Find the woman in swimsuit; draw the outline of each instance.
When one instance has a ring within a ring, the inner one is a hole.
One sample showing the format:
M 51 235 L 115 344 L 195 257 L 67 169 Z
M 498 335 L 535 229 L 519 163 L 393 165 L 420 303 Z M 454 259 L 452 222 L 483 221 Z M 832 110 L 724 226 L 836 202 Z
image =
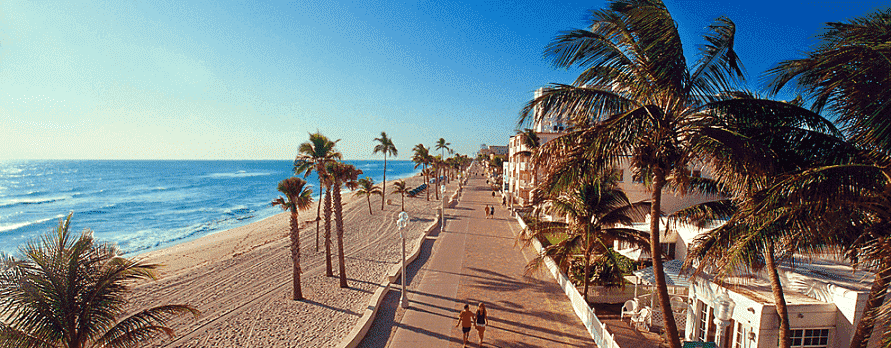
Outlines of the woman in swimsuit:
M 484 304 L 479 302 L 478 308 L 476 312 L 475 319 L 476 329 L 477 329 L 480 341 L 480 348 L 482 345 L 485 329 L 488 323 L 487 312 Z

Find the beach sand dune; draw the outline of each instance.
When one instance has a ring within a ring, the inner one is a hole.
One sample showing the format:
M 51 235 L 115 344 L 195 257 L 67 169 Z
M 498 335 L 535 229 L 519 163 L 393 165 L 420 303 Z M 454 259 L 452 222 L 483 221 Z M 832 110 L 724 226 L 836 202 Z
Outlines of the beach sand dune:
M 176 332 L 176 337 L 152 342 L 147 347 L 331 347 L 336 345 L 349 333 L 367 306 L 371 296 L 384 280 L 390 267 L 401 260 L 399 235 L 394 223 L 401 208 L 399 195 L 387 195 L 393 201 L 381 212 L 379 197 L 372 197 L 373 216 L 369 214 L 365 198 L 344 193 L 345 246 L 346 264 L 349 288 L 339 289 L 336 256 L 333 261 L 335 277 L 325 277 L 324 222 L 321 227 L 319 252 L 315 252 L 315 223 L 304 223 L 315 218 L 315 209 L 301 213 L 302 287 L 305 301 L 291 301 L 291 265 L 287 235 L 289 214 L 283 213 L 249 225 L 222 232 L 168 248 L 140 255 L 140 259 L 165 265 L 158 281 L 138 285 L 131 300 L 134 310 L 151 305 L 174 303 L 192 305 L 203 313 L 198 319 L 178 318 L 170 325 Z M 405 235 L 413 241 L 435 220 L 435 210 L 440 204 L 431 193 L 431 201 L 426 201 L 423 195 L 405 200 L 405 209 L 412 218 Z M 423 184 L 423 177 L 405 179 L 411 188 Z M 454 180 L 448 187 L 453 193 L 457 184 Z M 332 252 L 336 252 L 336 244 L 332 241 Z

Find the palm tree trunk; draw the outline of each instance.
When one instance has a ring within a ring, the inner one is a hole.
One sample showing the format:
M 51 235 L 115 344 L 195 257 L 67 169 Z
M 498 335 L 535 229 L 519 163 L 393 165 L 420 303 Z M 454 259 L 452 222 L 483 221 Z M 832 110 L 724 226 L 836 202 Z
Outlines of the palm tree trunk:
M 774 251 L 773 244 L 769 243 L 766 247 L 763 253 L 765 260 L 765 266 L 768 271 L 775 302 L 777 313 L 780 319 L 780 326 L 779 335 L 780 347 L 785 348 L 791 347 L 791 336 L 787 305 L 784 297 L 782 285 L 780 281 L 774 258 Z
M 681 348 L 677 326 L 673 316 L 668 295 L 663 266 L 662 253 L 660 241 L 661 202 L 662 194 L 662 189 L 665 183 L 665 173 L 657 168 L 654 172 L 654 178 L 652 198 L 650 213 L 650 252 L 653 263 L 653 271 L 655 279 L 659 303 L 664 319 L 666 333 L 669 347 L 674 348 Z
M 876 311 L 883 304 L 891 277 L 891 257 L 886 257 L 881 265 L 882 269 L 876 274 L 875 279 L 865 306 L 863 312 L 863 314 L 856 328 L 850 347 L 853 348 L 862 348 L 866 347 L 873 331 L 877 314 Z M 891 250 L 891 242 L 884 240 L 883 250 Z
M 404 206 L 404 196 L 406 195 L 403 193 L 405 192 L 401 193 L 401 211 L 405 211 Z
M 335 187 L 333 192 L 334 198 L 334 208 L 336 228 L 339 265 L 339 272 L 340 288 L 347 288 L 348 286 L 345 271 L 345 260 L 343 244 L 343 225 L 342 202 L 342 198 L 340 192 L 341 184 L 340 179 L 335 179 Z
M 426 163 L 424 163 L 423 168 L 423 172 L 425 180 L 425 184 L 429 185 L 427 186 L 429 187 L 425 190 L 426 192 L 426 200 L 429 201 L 429 191 L 430 193 L 429 186 L 430 184 L 429 177 L 428 177 L 426 169 L 427 167 Z
M 383 181 L 382 185 L 383 191 L 381 206 L 381 210 L 383 211 L 385 206 L 384 203 L 384 195 L 386 195 L 386 180 L 387 160 L 386 152 L 384 152 L 384 166 Z
M 371 208 L 370 201 L 370 194 L 369 192 L 366 196 L 366 197 L 368 204 L 369 211 L 370 215 L 373 215 L 373 212 Z
M 325 202 L 325 226 L 326 230 L 325 235 L 325 244 L 326 266 L 326 276 L 329 277 L 333 276 L 333 272 L 331 252 L 331 225 L 332 205 L 331 186 L 326 187 Z
M 291 253 L 293 264 L 292 280 L 293 282 L 293 300 L 302 300 L 303 298 L 300 281 L 300 275 L 301 271 L 300 262 L 300 251 L 299 228 L 299 218 L 296 212 L 292 211 L 290 222 L 290 227 Z
M 320 217 L 322 202 L 320 199 L 319 202 L 317 206 L 316 229 L 315 242 L 315 251 L 318 252 L 319 250 L 319 245 L 320 223 Z M 319 177 L 319 186 L 317 187 L 323 187 L 322 184 L 322 178 L 320 174 Z M 318 170 L 317 173 L 318 175 Z
M 587 305 L 588 299 L 589 286 L 590 278 L 589 270 L 590 266 L 590 252 L 591 248 L 590 241 L 590 232 L 586 226 L 585 231 L 586 235 L 585 236 L 584 268 L 584 297 L 583 297 Z

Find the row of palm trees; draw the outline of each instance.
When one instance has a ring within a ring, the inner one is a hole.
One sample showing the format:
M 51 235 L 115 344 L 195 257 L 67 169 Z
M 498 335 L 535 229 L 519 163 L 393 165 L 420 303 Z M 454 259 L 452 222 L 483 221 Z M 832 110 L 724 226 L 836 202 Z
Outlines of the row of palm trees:
M 374 142 L 373 154 L 380 153 L 384 154 L 384 179 L 381 187 L 377 187 L 371 177 L 357 178 L 363 172 L 351 165 L 341 162 L 342 154 L 336 150 L 336 145 L 339 140 L 332 140 L 318 132 L 310 134 L 308 141 L 301 144 L 294 165 L 294 174 L 306 177 L 315 172 L 319 178 L 319 188 L 324 191 L 324 217 L 321 218 L 322 204 L 318 204 L 316 220 L 316 252 L 319 248 L 320 222 L 325 220 L 324 244 L 326 264 L 326 276 L 333 276 L 331 225 L 334 219 L 339 267 L 338 273 L 341 288 L 348 288 L 343 245 L 343 225 L 341 188 L 345 187 L 356 192 L 360 196 L 365 196 L 368 204 L 369 214 L 373 214 L 371 203 L 371 196 L 381 196 L 381 211 L 385 207 L 383 198 L 386 191 L 386 178 L 387 156 L 398 156 L 398 151 L 390 137 L 384 132 Z M 312 191 L 304 179 L 297 177 L 291 177 L 279 182 L 278 189 L 284 196 L 273 201 L 273 205 L 279 206 L 290 213 L 290 247 L 293 266 L 293 300 L 303 300 L 301 288 L 299 212 L 310 209 L 312 205 Z M 466 157 L 457 156 L 444 161 L 429 156 L 425 147 L 420 144 L 415 147 L 414 161 L 425 166 L 423 173 L 427 177 L 426 165 L 431 165 L 437 168 L 437 177 L 440 170 L 444 173 L 450 168 L 457 169 L 470 163 Z M 403 180 L 395 183 L 393 193 L 402 195 L 401 207 L 404 211 L 404 195 L 410 191 Z M 441 138 L 435 148 L 446 151 L 451 144 Z
M 729 18 L 720 17 L 709 28 L 697 62 L 687 65 L 676 23 L 661 0 L 614 1 L 604 9 L 591 11 L 589 27 L 561 33 L 546 47 L 545 56 L 557 67 L 583 69 L 573 84 L 552 84 L 522 110 L 520 124 L 536 118 L 557 117 L 572 125 L 568 133 L 539 147 L 534 162 L 547 173 L 543 184 L 564 189 L 541 195 L 576 221 L 577 228 L 592 229 L 598 221 L 608 226 L 617 226 L 594 214 L 595 207 L 575 208 L 593 198 L 608 207 L 605 192 L 592 188 L 620 164 L 630 165 L 635 181 L 643 182 L 652 194 L 646 203 L 651 217 L 648 241 L 611 231 L 604 237 L 588 232 L 574 234 L 585 247 L 586 259 L 596 237 L 603 246 L 620 237 L 647 245 L 652 259 L 659 304 L 663 313 L 671 312 L 663 268 L 660 229 L 668 227 L 662 221 L 703 224 L 718 221 L 723 224 L 695 241 L 686 263 L 721 277 L 765 268 L 771 281 L 781 322 L 780 342 L 784 348 L 791 345 L 789 322 L 776 266 L 798 252 L 834 253 L 848 258 L 854 266 L 877 273 L 861 322 L 857 324 L 851 347 L 862 347 L 872 334 L 876 318 L 891 316 L 891 304 L 883 303 L 891 273 L 891 94 L 891 11 L 883 10 L 843 23 L 829 23 L 818 47 L 804 58 L 782 62 L 768 72 L 772 94 L 791 84 L 805 95 L 789 102 L 770 100 L 743 89 L 746 75 L 733 48 L 736 26 Z M 724 199 L 685 208 L 666 216 L 662 210 L 662 193 L 666 190 L 680 194 L 700 193 L 721 195 Z M 664 317 L 668 346 L 681 347 L 673 316 Z M 703 164 L 710 166 L 714 181 L 692 176 L 688 167 Z M 886 347 L 891 345 L 891 327 L 882 327 Z M 618 198 L 618 207 L 634 207 Z M 598 179 L 583 179 L 587 173 Z M 836 123 L 820 114 L 827 113 Z

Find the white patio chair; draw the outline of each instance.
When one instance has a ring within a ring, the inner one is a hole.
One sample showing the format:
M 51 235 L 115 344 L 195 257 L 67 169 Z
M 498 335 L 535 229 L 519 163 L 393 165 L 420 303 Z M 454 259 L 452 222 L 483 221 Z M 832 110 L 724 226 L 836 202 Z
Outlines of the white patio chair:
M 633 318 L 636 314 L 638 310 L 638 305 L 636 301 L 634 300 L 629 300 L 624 303 L 624 304 L 621 310 L 621 313 L 620 320 L 624 320 L 624 318 L 626 315 L 630 318 Z
M 651 310 L 649 307 L 645 307 L 639 311 L 636 316 L 632 317 L 631 322 L 634 328 L 640 331 L 649 331 L 651 316 Z

